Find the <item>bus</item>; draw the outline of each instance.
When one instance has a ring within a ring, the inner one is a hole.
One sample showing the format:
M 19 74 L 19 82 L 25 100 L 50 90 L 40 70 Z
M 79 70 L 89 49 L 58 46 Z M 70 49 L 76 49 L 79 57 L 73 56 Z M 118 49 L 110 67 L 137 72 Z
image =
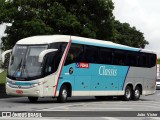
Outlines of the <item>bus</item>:
M 81 37 L 65 35 L 45 35 L 43 36 L 35 36 L 22 39 L 17 42 L 11 51 L 11 54 L 6 81 L 6 93 L 9 95 L 24 96 L 28 97 L 30 102 L 37 102 L 39 97 L 56 97 L 59 102 L 66 102 L 68 97 L 77 96 L 93 96 L 97 99 L 103 99 L 110 96 L 115 96 L 120 97 L 127 101 L 132 100 L 139 100 L 141 95 L 147 95 L 154 94 L 156 89 L 156 73 L 157 65 L 156 67 L 157 55 L 152 51 L 146 50 L 144 49 L 131 47 L 114 43 L 109 41 L 99 40 Z M 3 59 L 5 59 L 5 55 L 3 55 Z

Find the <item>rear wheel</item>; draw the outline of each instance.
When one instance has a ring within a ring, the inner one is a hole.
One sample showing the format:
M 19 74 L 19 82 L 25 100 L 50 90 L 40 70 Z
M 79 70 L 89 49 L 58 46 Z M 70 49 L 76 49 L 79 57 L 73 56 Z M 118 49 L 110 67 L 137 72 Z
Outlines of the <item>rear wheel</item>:
M 141 92 L 141 90 L 137 85 L 135 89 L 133 92 L 133 100 L 139 100 Z
M 130 86 L 127 86 L 125 90 L 125 96 L 124 94 L 123 98 L 125 101 L 129 101 L 132 97 L 132 90 Z
M 38 99 L 38 97 L 28 97 L 29 101 L 32 103 L 36 103 Z
M 59 95 L 57 99 L 58 102 L 65 103 L 67 101 L 68 95 L 68 90 L 66 86 L 64 85 L 63 85 L 60 90 Z

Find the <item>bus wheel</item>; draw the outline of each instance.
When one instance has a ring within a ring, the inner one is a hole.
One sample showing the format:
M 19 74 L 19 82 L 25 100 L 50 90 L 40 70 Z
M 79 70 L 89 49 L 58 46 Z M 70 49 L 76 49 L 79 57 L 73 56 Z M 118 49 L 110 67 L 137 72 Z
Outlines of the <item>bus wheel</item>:
M 125 90 L 125 96 L 124 94 L 123 98 L 125 101 L 129 101 L 132 97 L 132 91 L 131 87 L 127 86 Z
M 38 97 L 28 97 L 29 101 L 32 103 L 36 103 L 38 99 Z
M 141 92 L 141 90 L 137 85 L 135 89 L 133 92 L 133 100 L 139 100 Z
M 68 90 L 66 86 L 64 85 L 63 85 L 60 90 L 58 98 L 57 97 L 58 102 L 63 103 L 65 103 L 67 100 L 68 94 Z

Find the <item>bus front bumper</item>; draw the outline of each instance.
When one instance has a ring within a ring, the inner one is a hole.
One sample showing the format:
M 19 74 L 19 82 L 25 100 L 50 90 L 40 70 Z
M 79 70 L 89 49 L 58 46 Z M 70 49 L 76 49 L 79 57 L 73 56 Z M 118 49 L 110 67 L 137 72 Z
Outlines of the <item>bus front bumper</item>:
M 43 89 L 40 88 L 44 88 L 42 86 L 38 86 L 29 88 L 25 89 L 27 88 L 15 88 L 10 86 L 6 84 L 6 93 L 7 95 L 22 96 L 27 96 L 40 97 L 44 97 L 42 96 L 43 94 Z

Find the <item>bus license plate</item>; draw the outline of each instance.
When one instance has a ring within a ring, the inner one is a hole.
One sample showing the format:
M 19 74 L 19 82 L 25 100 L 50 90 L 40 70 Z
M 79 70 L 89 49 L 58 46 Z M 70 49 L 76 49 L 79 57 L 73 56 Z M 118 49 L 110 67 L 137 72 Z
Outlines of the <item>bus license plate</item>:
M 23 91 L 21 90 L 16 90 L 16 93 L 19 94 L 23 94 Z

